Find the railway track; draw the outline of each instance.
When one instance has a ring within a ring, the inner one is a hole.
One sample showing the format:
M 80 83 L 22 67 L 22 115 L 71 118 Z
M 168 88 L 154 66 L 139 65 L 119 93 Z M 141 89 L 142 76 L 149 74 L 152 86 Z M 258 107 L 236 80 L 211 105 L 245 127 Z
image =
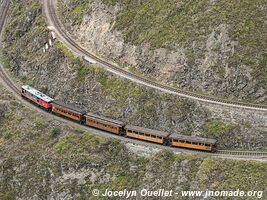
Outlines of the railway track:
M 20 95 L 20 90 L 7 76 L 3 70 L 3 68 L 0 64 L 0 75 L 1 79 L 5 82 L 7 86 L 11 88 L 13 92 L 14 92 L 18 95 Z
M 267 159 L 267 152 L 263 152 L 249 151 L 235 151 L 223 150 L 219 150 L 215 153 L 219 155 L 230 155 L 245 156 L 254 157 L 252 156 L 257 157 L 266 157 Z
M 216 104 L 224 106 L 234 107 L 254 110 L 267 111 L 267 105 L 253 104 L 248 104 L 246 103 L 212 97 L 194 93 L 182 90 L 158 83 L 124 70 L 123 69 L 112 64 L 94 55 L 86 50 L 74 41 L 71 37 L 67 32 L 57 16 L 55 7 L 56 1 L 54 0 L 44 0 L 44 8 L 48 22 L 56 30 L 54 30 L 63 42 L 74 52 L 82 57 L 86 60 L 90 62 L 95 62 L 99 64 L 106 69 L 118 75 L 131 80 L 140 84 L 169 93 L 182 97 L 200 101 L 208 103 Z
M 104 136 L 102 135 L 106 133 L 105 138 L 107 134 L 114 138 L 122 140 L 126 142 L 130 142 L 136 144 L 142 145 L 148 147 L 159 148 L 169 150 L 176 152 L 180 152 L 184 153 L 201 155 L 210 156 L 225 156 L 225 155 L 229 156 L 233 158 L 254 158 L 267 160 L 267 152 L 246 151 L 237 151 L 223 150 L 219 150 L 215 153 L 205 152 L 197 150 L 193 150 L 176 148 L 167 146 L 163 146 L 161 145 L 148 142 L 135 140 L 136 139 L 127 138 L 115 135 L 112 134 L 101 130 L 99 135 Z M 20 96 L 20 90 L 10 79 L 1 66 L 0 67 L 0 76 L 2 80 L 6 83 L 9 88 L 19 96 Z M 88 128 L 84 126 L 64 119 L 64 122 L 67 122 L 79 127 L 87 129 Z M 46 112 L 40 108 L 36 107 L 36 109 L 42 112 L 45 112 L 47 115 L 54 116 L 53 114 Z M 92 130 L 96 131 L 95 129 Z M 61 117 L 56 117 L 59 118 Z
M 4 26 L 5 20 L 8 10 L 10 4 L 10 0 L 2 0 L 4 1 L 0 1 L 0 35 L 1 37 L 2 30 Z
M 226 155 L 232 157 L 233 159 L 242 157 L 256 159 L 267 160 L 267 152 L 261 152 L 239 151 L 219 150 L 215 153 L 203 152 L 204 151 L 175 148 L 170 147 L 138 140 L 122 137 L 116 135 L 110 134 L 107 132 L 96 130 L 73 122 L 53 115 L 53 114 L 45 112 L 45 111 L 37 107 L 33 106 L 34 108 L 40 112 L 44 113 L 47 115 L 52 116 L 57 119 L 61 121 L 66 122 L 72 125 L 89 130 L 94 130 L 94 132 L 98 135 L 100 135 L 106 137 L 110 137 L 114 138 L 119 139 L 126 142 L 130 142 L 138 145 L 142 145 L 148 147 L 159 148 L 169 150 L 176 152 L 179 152 L 193 154 L 197 154 L 213 156 L 219 156 Z M 0 77 L 13 92 L 17 94 L 17 96 L 20 96 L 20 90 L 16 85 L 8 76 L 1 65 L 0 66 Z M 6 0 L 3 8 L 6 10 L 3 12 L 1 12 L 0 19 L 0 32 L 2 31 L 7 12 L 9 6 L 9 2 L 10 1 Z M 2 7 L 1 5 L 0 12 Z
M 0 6 L 0 37 L 3 31 L 5 20 L 7 15 L 8 9 L 10 5 L 10 0 L 2 0 Z M 2 68 L 2 66 L 0 66 L 0 76 L 3 81 L 17 94 L 20 94 L 20 91 L 18 87 L 14 84 L 13 84 L 11 80 L 7 77 Z

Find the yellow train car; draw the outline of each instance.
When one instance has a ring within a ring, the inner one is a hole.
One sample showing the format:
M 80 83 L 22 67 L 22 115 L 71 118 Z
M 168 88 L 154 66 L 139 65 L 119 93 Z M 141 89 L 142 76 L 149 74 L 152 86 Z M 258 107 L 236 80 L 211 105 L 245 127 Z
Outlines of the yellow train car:
M 83 122 L 83 116 L 85 113 L 84 111 L 76 107 L 69 105 L 66 104 L 62 102 L 58 101 L 54 101 L 52 104 L 52 112 L 58 115 L 60 115 L 71 119 L 77 121 L 81 123 Z
M 177 147 L 182 147 L 186 148 L 195 149 L 206 151 L 215 152 L 217 149 L 217 140 L 213 139 L 202 138 L 200 137 L 190 136 L 175 134 L 173 134 L 169 136 L 170 146 Z
M 165 144 L 167 143 L 167 139 L 170 134 L 166 132 L 155 130 L 150 129 L 136 126 L 128 125 L 126 127 L 125 125 L 126 136 L 129 137 L 138 139 L 152 142 L 161 144 Z
M 85 118 L 85 124 L 88 126 L 103 130 L 113 133 L 114 133 L 118 135 L 122 135 L 123 133 L 124 123 L 120 121 L 111 119 L 93 114 L 91 113 L 86 113 Z

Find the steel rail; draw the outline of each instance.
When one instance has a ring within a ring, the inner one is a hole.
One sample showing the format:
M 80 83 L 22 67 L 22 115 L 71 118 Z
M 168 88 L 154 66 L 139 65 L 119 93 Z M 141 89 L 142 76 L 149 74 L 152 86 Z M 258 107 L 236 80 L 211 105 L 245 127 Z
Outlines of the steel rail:
M 143 85 L 163 91 L 172 94 L 182 97 L 200 101 L 202 102 L 215 104 L 225 106 L 235 107 L 239 108 L 255 110 L 263 111 L 267 111 L 267 105 L 255 104 L 251 104 L 229 100 L 216 98 L 182 90 L 153 81 L 137 75 L 127 71 L 108 62 L 94 55 L 86 50 L 78 44 L 73 40 L 57 17 L 56 10 L 54 6 L 53 0 L 46 0 L 44 4 L 44 9 L 47 10 L 46 15 L 49 24 L 50 21 L 53 28 L 54 27 L 56 33 L 66 45 L 68 47 L 77 54 L 82 57 L 86 60 L 90 62 L 94 61 L 109 71 Z

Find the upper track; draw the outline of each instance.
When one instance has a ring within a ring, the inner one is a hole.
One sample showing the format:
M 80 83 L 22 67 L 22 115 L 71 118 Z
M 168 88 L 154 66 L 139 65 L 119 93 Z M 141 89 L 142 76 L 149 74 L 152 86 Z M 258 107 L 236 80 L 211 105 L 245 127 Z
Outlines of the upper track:
M 59 20 L 56 13 L 56 6 L 57 0 L 44 0 L 44 11 L 50 28 L 55 31 L 59 39 L 72 51 L 77 55 L 81 57 L 90 62 L 94 62 L 99 64 L 105 69 L 118 75 L 131 80 L 135 82 L 149 87 L 157 89 L 164 92 L 176 95 L 182 97 L 199 101 L 209 103 L 225 106 L 234 107 L 245 109 L 257 110 L 262 111 L 267 111 L 267 105 L 251 104 L 229 100 L 217 98 L 191 92 L 186 91 L 169 86 L 156 82 L 147 79 L 122 69 L 122 68 L 115 65 L 99 57 L 94 55 L 86 50 L 82 47 L 68 34 L 66 30 L 62 24 Z

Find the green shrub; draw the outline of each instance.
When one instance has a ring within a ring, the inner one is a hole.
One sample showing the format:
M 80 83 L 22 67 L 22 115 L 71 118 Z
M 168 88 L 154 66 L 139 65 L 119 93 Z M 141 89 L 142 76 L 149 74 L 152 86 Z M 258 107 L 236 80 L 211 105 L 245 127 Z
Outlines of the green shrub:
M 54 138 L 58 136 L 61 132 L 61 128 L 58 126 L 56 127 L 54 127 L 51 132 L 51 137 Z

